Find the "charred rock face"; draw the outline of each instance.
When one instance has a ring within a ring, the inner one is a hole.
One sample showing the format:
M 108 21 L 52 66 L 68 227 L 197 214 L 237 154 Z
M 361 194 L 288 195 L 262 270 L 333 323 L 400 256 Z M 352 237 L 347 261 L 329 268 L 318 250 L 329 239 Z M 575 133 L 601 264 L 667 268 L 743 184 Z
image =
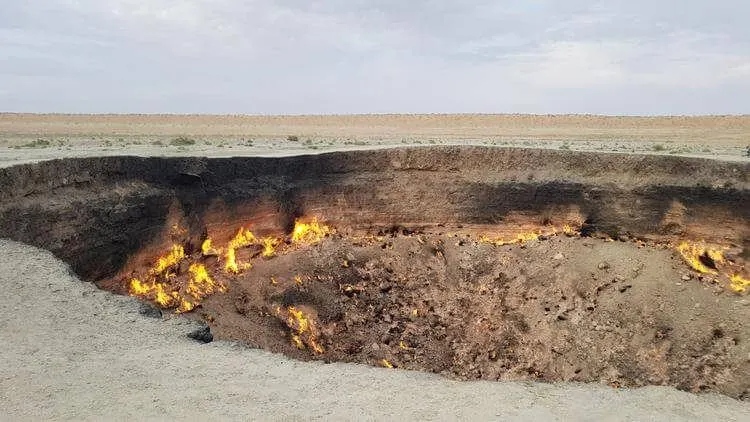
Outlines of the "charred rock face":
M 194 237 L 206 231 L 236 230 L 237 225 L 250 223 L 258 230 L 290 230 L 296 217 L 316 214 L 336 227 L 358 232 L 400 225 L 414 230 L 440 226 L 487 232 L 509 230 L 526 225 L 561 224 L 574 218 L 586 223 L 585 230 L 650 239 L 690 239 L 738 245 L 746 252 L 750 233 L 750 166 L 745 163 L 725 163 L 698 159 L 473 147 L 441 147 L 352 152 L 277 158 L 152 158 L 118 157 L 55 160 L 0 169 L 0 235 L 51 250 L 86 280 L 96 280 L 116 274 L 134 253 L 151 247 L 163 248 L 169 223 L 178 215 Z

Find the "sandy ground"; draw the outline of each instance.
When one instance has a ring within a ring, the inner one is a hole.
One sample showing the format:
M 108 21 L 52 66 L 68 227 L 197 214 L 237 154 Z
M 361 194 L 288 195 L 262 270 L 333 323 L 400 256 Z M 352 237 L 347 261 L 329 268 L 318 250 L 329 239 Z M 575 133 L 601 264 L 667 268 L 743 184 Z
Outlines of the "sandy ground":
M 750 404 L 717 395 L 695 395 L 660 386 L 623 391 L 595 384 L 543 384 L 502 382 L 457 382 L 421 373 L 342 364 L 303 363 L 222 341 L 203 345 L 184 336 L 195 327 L 185 319 L 173 318 L 163 321 L 142 315 L 135 299 L 113 295 L 73 278 L 65 265 L 44 251 L 10 241 L 0 240 L 0 285 L 4 293 L 0 298 L 0 329 L 4 334 L 0 380 L 0 420 L 123 420 L 127 419 L 152 420 L 170 419 L 357 420 L 415 419 L 424 420 L 638 420 L 716 420 L 737 421 L 750 419 Z

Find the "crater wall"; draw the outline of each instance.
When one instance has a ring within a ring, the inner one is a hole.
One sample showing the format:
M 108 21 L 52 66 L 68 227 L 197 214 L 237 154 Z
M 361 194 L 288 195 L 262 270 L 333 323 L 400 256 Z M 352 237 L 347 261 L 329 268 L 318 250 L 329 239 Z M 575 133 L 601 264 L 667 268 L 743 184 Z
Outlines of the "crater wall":
M 50 250 L 84 279 L 93 281 L 112 276 L 126 266 L 129 258 L 150 248 L 163 247 L 170 225 L 180 222 L 194 238 L 209 230 L 216 239 L 229 238 L 240 225 L 251 226 L 255 232 L 288 230 L 299 216 L 317 216 L 342 231 L 365 232 L 396 226 L 421 229 L 458 227 L 484 233 L 510 231 L 526 226 L 579 222 L 588 231 L 663 241 L 690 239 L 735 246 L 746 259 L 750 250 L 750 164 L 676 157 L 480 147 L 420 147 L 342 152 L 288 157 L 178 158 L 109 157 L 52 160 L 0 169 L 0 236 Z

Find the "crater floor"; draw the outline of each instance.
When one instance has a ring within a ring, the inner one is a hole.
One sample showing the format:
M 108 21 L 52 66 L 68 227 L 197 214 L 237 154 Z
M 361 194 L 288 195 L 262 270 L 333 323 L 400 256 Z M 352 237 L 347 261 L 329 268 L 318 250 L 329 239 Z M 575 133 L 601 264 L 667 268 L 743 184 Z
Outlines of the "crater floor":
M 714 278 L 698 276 L 673 248 L 627 241 L 560 235 L 516 244 L 498 245 L 464 233 L 415 233 L 396 230 L 381 236 L 355 237 L 332 235 L 315 244 L 295 247 L 276 256 L 264 257 L 262 247 L 237 250 L 247 268 L 236 275 L 223 272 L 223 256 L 205 256 L 197 258 L 212 276 L 213 282 L 226 288 L 207 297 L 186 315 L 208 324 L 217 338 L 237 341 L 299 359 L 350 362 L 439 373 L 455 379 L 572 381 L 597 382 L 613 386 L 667 385 L 694 392 L 716 391 L 738 398 L 750 398 L 750 325 L 750 309 L 744 295 L 737 294 Z M 103 287 L 128 294 L 129 275 L 100 283 Z M 185 264 L 175 263 L 176 278 Z

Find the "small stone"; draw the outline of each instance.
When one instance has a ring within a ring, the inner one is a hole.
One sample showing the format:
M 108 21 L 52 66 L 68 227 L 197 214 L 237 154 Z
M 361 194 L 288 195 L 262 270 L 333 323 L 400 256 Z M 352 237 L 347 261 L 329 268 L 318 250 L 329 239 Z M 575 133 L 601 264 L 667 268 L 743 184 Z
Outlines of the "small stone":
M 679 282 L 677 282 L 676 285 L 678 286 L 682 286 L 683 283 Z
M 162 316 L 162 311 L 149 303 L 141 302 L 139 308 L 139 314 L 147 317 L 152 318 L 161 319 L 163 315 Z
M 605 261 L 598 263 L 598 269 L 603 270 L 609 269 L 610 268 L 610 264 Z
M 210 327 L 205 326 L 187 334 L 187 337 L 198 341 L 204 343 L 209 343 L 213 341 L 213 335 L 210 330 Z
M 380 346 L 376 343 L 372 343 L 371 346 L 370 346 L 373 351 L 377 351 L 380 350 Z
M 560 260 L 564 259 L 564 255 L 561 253 L 556 253 L 558 254 L 554 255 L 553 259 L 556 260 Z
M 689 274 L 685 274 L 683 275 L 682 275 L 681 279 L 684 281 L 688 281 L 692 278 Z

